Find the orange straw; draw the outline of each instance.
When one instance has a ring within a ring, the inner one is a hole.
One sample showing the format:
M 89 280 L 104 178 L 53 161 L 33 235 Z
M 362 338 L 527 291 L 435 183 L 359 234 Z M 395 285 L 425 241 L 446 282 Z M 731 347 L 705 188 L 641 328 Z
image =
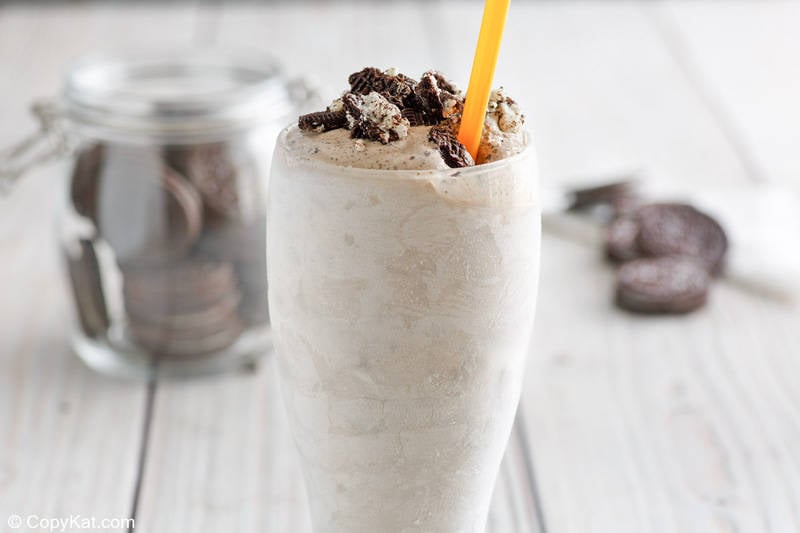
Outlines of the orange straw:
M 486 0 L 477 46 L 474 59 L 460 127 L 458 134 L 458 139 L 476 160 L 481 138 L 487 105 L 490 94 L 510 0 Z

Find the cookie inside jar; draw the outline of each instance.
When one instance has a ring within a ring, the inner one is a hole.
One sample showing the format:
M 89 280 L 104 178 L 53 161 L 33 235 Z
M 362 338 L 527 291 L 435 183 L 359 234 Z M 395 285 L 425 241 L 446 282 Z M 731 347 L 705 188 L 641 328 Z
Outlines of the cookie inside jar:
M 121 279 L 126 339 L 152 353 L 168 357 L 192 357 L 223 350 L 233 344 L 247 326 L 265 326 L 268 322 L 267 300 L 265 214 L 264 196 L 257 163 L 242 146 L 229 140 L 194 144 L 166 145 L 99 142 L 87 147 L 77 159 L 71 183 L 70 195 L 77 214 L 90 220 L 96 229 L 97 238 L 111 248 Z M 96 269 L 81 278 L 99 275 Z M 91 287 L 103 286 L 99 278 Z M 100 322 L 111 322 L 106 316 Z

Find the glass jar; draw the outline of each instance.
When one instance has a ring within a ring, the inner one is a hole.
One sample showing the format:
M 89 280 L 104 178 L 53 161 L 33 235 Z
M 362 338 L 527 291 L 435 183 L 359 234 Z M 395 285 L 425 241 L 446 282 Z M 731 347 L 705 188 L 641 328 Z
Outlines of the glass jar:
M 10 154 L 18 159 L 27 152 L 27 165 L 66 153 L 75 158 L 68 181 L 66 207 L 59 225 L 61 246 L 76 305 L 77 324 L 70 337 L 75 353 L 94 369 L 119 376 L 180 376 L 211 373 L 251 364 L 270 349 L 266 264 L 266 189 L 271 155 L 278 132 L 309 100 L 312 94 L 287 80 L 273 61 L 259 56 L 207 51 L 86 57 L 68 70 L 62 93 L 57 102 L 36 108 L 44 131 Z M 6 177 L 20 174 L 22 166 L 5 165 Z

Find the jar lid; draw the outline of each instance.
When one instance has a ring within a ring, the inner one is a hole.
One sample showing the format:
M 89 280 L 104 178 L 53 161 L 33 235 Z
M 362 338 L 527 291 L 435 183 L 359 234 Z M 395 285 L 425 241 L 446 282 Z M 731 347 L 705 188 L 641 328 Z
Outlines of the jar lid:
M 293 107 L 289 84 L 275 59 L 262 54 L 214 50 L 151 52 L 108 55 L 90 55 L 79 60 L 68 70 L 62 95 L 65 117 L 78 128 L 96 136 L 141 135 L 152 137 L 167 137 L 179 143 L 181 138 L 215 135 L 228 130 L 286 117 Z

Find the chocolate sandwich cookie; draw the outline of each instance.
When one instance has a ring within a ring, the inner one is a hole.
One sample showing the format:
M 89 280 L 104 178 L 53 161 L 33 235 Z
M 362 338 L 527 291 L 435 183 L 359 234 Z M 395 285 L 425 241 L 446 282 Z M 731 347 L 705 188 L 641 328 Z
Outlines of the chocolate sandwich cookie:
M 441 156 L 443 160 L 448 167 L 455 168 L 474 166 L 475 163 L 471 155 L 466 148 L 456 137 L 447 125 L 433 126 L 429 132 L 429 140 L 437 145 Z
M 387 99 L 391 103 L 401 108 L 414 102 L 414 91 L 416 83 L 413 79 L 400 73 L 393 73 L 372 67 L 367 67 L 348 76 L 351 92 L 358 95 L 366 95 L 372 92 L 377 92 Z
M 266 219 L 262 216 L 246 223 L 235 221 L 219 221 L 207 225 L 193 251 L 194 256 L 211 260 L 229 262 L 233 264 L 238 289 L 242 296 L 240 307 L 240 316 L 249 325 L 268 323 L 267 301 L 266 234 Z
M 164 164 L 158 151 L 148 147 L 137 147 L 106 145 L 98 209 L 98 229 L 101 235 L 111 246 L 121 264 L 158 265 L 174 261 L 185 256 L 199 236 L 203 221 L 202 203 L 199 195 L 192 185 L 179 173 Z
M 128 330 L 132 339 L 147 350 L 157 355 L 171 357 L 179 357 L 200 356 L 219 351 L 231 346 L 241 334 L 244 328 L 242 324 L 234 316 L 224 328 L 217 330 L 182 333 L 178 333 L 170 329 L 133 322 L 129 323 Z
M 667 255 L 684 255 L 697 258 L 713 276 L 720 274 L 723 268 L 724 259 L 728 246 L 728 240 L 722 227 L 712 218 L 689 205 L 672 203 L 649 204 L 639 209 L 636 214 L 639 225 L 637 245 L 643 255 L 657 257 Z
M 170 339 L 186 341 L 198 338 L 203 338 L 214 335 L 224 331 L 234 330 L 238 331 L 241 324 L 236 313 L 236 306 L 225 305 L 225 308 L 210 308 L 201 313 L 197 313 L 190 315 L 175 315 L 159 322 L 155 321 L 151 318 L 141 319 L 143 318 L 130 314 L 128 316 L 128 323 L 130 327 L 138 331 L 152 333 L 151 338 L 155 338 L 159 333 L 162 337 L 169 337 Z
M 79 242 L 79 248 L 74 255 L 67 251 L 67 265 L 76 304 L 78 317 L 84 333 L 89 337 L 96 337 L 107 331 L 110 324 L 98 259 L 92 241 L 82 238 Z
M 163 355 L 197 355 L 224 348 L 234 342 L 243 329 L 243 324 L 238 315 L 238 310 L 241 298 L 232 264 L 195 259 L 159 268 L 148 268 L 140 267 L 123 269 L 123 295 L 128 318 L 128 328 L 133 339 L 149 351 Z
M 179 296 L 193 301 L 208 298 L 216 298 L 220 295 L 227 294 L 235 283 L 233 265 L 229 262 L 208 261 L 195 259 L 158 267 L 149 267 L 120 265 L 124 280 L 123 289 L 126 296 L 156 299 L 166 294 Z
M 241 296 L 234 286 L 233 292 L 219 296 L 216 300 L 209 303 L 183 300 L 178 300 L 174 297 L 165 296 L 159 301 L 149 301 L 130 298 L 125 298 L 125 307 L 130 321 L 162 327 L 173 330 L 200 330 L 213 329 L 226 318 L 235 314 L 241 301 Z
M 231 223 L 207 229 L 196 246 L 195 253 L 203 257 L 213 258 L 220 261 L 229 261 L 233 263 L 238 289 L 242 296 L 240 307 L 240 315 L 247 324 L 263 324 L 268 322 L 267 301 L 266 233 L 266 221 L 264 217 L 260 217 L 246 224 Z
M 244 161 L 236 155 L 232 146 L 226 143 L 219 142 L 186 146 L 172 147 L 165 149 L 165 158 L 168 163 L 187 177 L 200 194 L 206 216 L 210 221 L 217 218 L 234 219 L 246 215 L 253 209 L 249 204 L 254 196 L 253 191 L 246 190 L 246 186 L 251 186 L 256 182 L 249 176 L 245 177 L 243 173 L 254 172 L 253 163 Z
M 123 270 L 123 297 L 130 322 L 140 322 L 152 324 L 162 324 L 165 328 L 186 327 L 202 330 L 236 312 L 241 298 L 233 268 L 230 263 L 217 263 L 194 261 L 159 268 Z
M 572 190 L 570 194 L 571 198 L 569 210 L 579 210 L 600 205 L 613 205 L 618 202 L 633 198 L 637 198 L 639 195 L 637 183 L 631 180 L 625 180 L 597 186 Z
M 607 230 L 606 239 L 606 254 L 609 259 L 615 262 L 625 262 L 636 258 L 641 255 L 637 243 L 639 231 L 639 225 L 637 219 L 633 217 L 624 216 L 616 218 L 612 221 Z
M 98 192 L 100 181 L 100 176 L 105 151 L 103 144 L 97 143 L 81 151 L 77 156 L 70 183 L 70 195 L 72 203 L 77 213 L 88 218 L 96 223 L 97 212 Z
M 329 111 L 325 111 L 315 112 L 300 116 L 298 122 L 300 129 L 307 131 L 313 131 L 320 133 L 335 129 L 344 128 L 347 124 L 347 115 L 344 110 L 336 111 Z
M 630 261 L 621 266 L 617 274 L 616 303 L 619 307 L 636 313 L 659 314 L 682 314 L 698 309 L 705 304 L 711 280 L 708 272 L 703 264 L 695 258 L 683 256 L 664 256 L 656 258 L 643 258 Z
M 193 250 L 193 255 L 219 261 L 241 261 L 258 260 L 266 254 L 266 217 L 262 215 L 247 221 L 238 221 L 234 220 L 209 222 L 205 227 Z

